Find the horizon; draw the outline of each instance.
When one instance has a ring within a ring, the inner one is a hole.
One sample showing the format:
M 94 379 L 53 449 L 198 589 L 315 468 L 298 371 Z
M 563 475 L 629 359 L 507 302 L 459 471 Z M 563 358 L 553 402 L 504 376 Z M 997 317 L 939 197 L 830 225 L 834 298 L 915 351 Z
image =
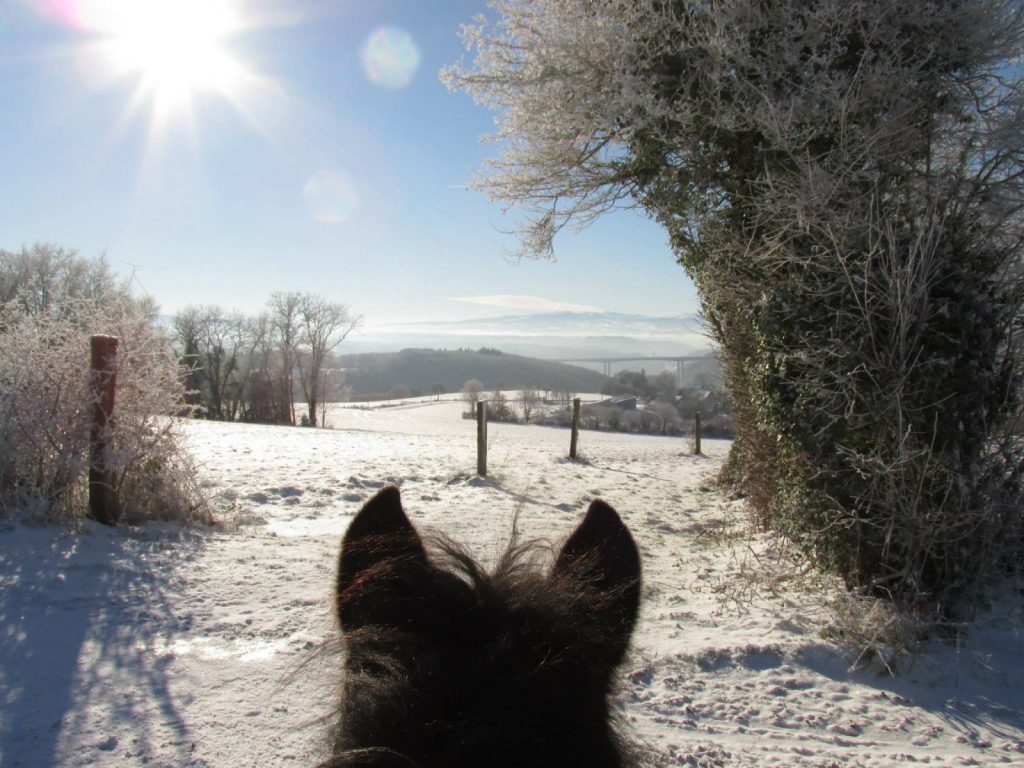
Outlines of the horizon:
M 716 346 L 699 314 L 656 316 L 633 314 L 560 311 L 444 321 L 418 321 L 384 324 L 368 328 L 358 326 L 352 330 L 338 349 L 338 354 L 393 352 L 409 348 L 444 350 L 496 348 L 503 352 L 550 360 L 582 356 L 619 357 L 623 355 L 637 355 L 636 359 L 663 356 L 715 355 Z M 170 326 L 174 316 L 162 313 L 158 316 L 161 323 Z
M 392 351 L 406 347 L 421 347 L 438 349 L 492 347 L 510 353 L 545 359 L 557 359 L 577 357 L 619 357 L 623 355 L 638 355 L 637 359 L 660 356 L 712 355 L 714 346 L 699 315 L 656 316 L 607 312 L 563 312 L 520 314 L 454 321 L 428 321 L 399 324 L 354 331 L 342 346 L 357 347 L 359 351 Z
M 698 309 L 695 289 L 669 248 L 665 231 L 635 210 L 615 211 L 578 234 L 564 231 L 556 241 L 556 261 L 509 260 L 516 214 L 466 188 L 485 159 L 498 150 L 479 138 L 493 129 L 493 114 L 464 94 L 447 92 L 438 70 L 466 58 L 458 27 L 480 13 L 493 17 L 484 0 L 449 0 L 426 7 L 413 0 L 386 0 L 371 7 L 271 0 L 17 0 L 0 11 L 0 95 L 12 119 L 2 129 L 10 160 L 0 200 L 8 214 L 0 224 L 0 248 L 13 251 L 42 242 L 73 248 L 85 257 L 105 254 L 111 266 L 170 315 L 190 305 L 213 304 L 250 314 L 260 310 L 274 291 L 310 291 L 346 305 L 364 319 L 364 330 L 418 322 L 458 322 L 554 312 L 688 315 Z

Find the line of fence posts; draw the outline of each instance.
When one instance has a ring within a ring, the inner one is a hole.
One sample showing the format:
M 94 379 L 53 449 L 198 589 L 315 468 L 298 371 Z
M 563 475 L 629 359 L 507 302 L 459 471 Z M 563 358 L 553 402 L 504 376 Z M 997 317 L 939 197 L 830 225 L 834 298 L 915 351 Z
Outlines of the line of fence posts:
M 93 404 L 90 431 L 90 454 L 88 492 L 89 516 L 105 525 L 115 525 L 121 515 L 114 483 L 114 473 L 107 467 L 108 442 L 110 422 L 115 403 L 116 381 L 116 359 L 119 339 L 111 336 L 95 335 L 90 338 L 90 384 Z
M 481 400 L 474 403 L 477 426 L 477 475 L 484 477 L 487 473 L 487 428 L 486 401 Z M 573 398 L 573 410 L 571 430 L 569 457 L 572 461 L 577 459 L 578 438 L 581 412 L 581 398 Z M 695 412 L 694 419 L 693 455 L 702 455 L 702 412 Z

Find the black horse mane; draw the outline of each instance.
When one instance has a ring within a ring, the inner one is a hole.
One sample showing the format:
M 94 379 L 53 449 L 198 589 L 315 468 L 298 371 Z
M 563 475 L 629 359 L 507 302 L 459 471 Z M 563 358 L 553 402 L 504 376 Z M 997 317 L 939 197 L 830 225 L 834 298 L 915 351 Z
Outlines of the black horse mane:
M 341 700 L 333 739 L 332 758 L 320 767 L 435 768 L 578 765 L 623 768 L 637 764 L 607 700 L 614 689 L 615 671 L 626 653 L 639 599 L 639 558 L 629 533 L 611 508 L 599 501 L 545 571 L 541 565 L 554 549 L 539 541 L 513 541 L 488 571 L 461 546 L 445 536 L 420 537 L 401 511 L 397 489 L 386 489 L 365 506 L 346 534 L 339 563 L 337 601 L 345 654 Z

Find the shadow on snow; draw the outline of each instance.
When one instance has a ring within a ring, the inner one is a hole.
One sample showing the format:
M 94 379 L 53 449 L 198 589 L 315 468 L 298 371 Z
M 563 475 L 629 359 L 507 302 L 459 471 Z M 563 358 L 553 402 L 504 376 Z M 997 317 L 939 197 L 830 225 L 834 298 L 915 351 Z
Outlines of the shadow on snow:
M 188 729 L 175 704 L 167 671 L 171 636 L 187 628 L 171 612 L 168 597 L 178 589 L 180 579 L 175 575 L 199 545 L 185 533 L 158 532 L 156 538 L 90 524 L 79 534 L 52 527 L 17 527 L 0 533 L 0 692 L 0 767 L 28 767 L 59 764 L 62 755 L 87 750 L 115 750 L 122 756 L 152 754 L 155 727 L 159 727 L 163 751 L 170 733 L 175 751 L 185 763 L 191 747 Z M 117 735 L 132 732 L 131 743 L 119 743 Z M 166 561 L 172 559 L 176 567 L 167 568 Z M 165 550 L 175 548 L 172 558 Z

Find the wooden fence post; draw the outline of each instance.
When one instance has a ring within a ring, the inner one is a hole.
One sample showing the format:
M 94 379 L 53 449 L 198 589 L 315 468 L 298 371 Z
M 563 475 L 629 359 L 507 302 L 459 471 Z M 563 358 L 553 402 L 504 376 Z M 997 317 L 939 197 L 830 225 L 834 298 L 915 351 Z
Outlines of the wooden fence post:
M 701 455 L 702 453 L 701 447 L 702 429 L 702 415 L 699 411 L 695 413 L 694 442 L 694 455 Z
M 102 524 L 113 525 L 117 523 L 120 514 L 113 473 L 107 466 L 107 441 L 110 418 L 114 410 L 116 385 L 116 358 L 119 339 L 111 336 L 97 335 L 91 337 L 91 351 L 90 384 L 93 395 L 92 420 L 90 433 L 89 500 L 89 515 Z
M 570 459 L 575 460 L 577 456 L 578 435 L 580 418 L 581 406 L 580 398 L 576 397 L 573 401 L 573 412 L 570 447 L 569 455 Z
M 485 477 L 487 473 L 487 410 L 486 401 L 480 400 L 476 406 L 477 428 L 477 474 L 482 477 Z

